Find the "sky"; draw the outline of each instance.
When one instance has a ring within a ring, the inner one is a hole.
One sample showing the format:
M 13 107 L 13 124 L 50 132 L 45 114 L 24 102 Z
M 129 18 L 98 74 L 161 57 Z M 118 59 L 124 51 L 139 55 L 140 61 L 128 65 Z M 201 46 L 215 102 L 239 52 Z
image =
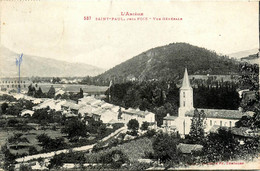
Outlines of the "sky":
M 169 44 L 175 42 L 184 42 L 211 50 L 221 54 L 227 54 L 250 49 L 259 48 L 258 11 L 258 2 L 192 2 L 160 1 L 125 1 L 121 2 L 117 1 L 90 1 L 86 2 L 80 1 L 59 1 L 50 0 L 46 1 L 41 0 L 37 1 L 26 1 L 22 2 L 10 1 L 0 1 L 1 5 L 1 45 L 17 53 L 21 53 L 67 61 L 85 63 L 103 68 L 108 69 L 141 53 L 152 48 Z M 148 21 L 96 21 L 95 17 L 121 17 L 121 12 L 132 12 L 143 13 L 143 17 L 152 18 Z M 182 20 L 168 21 L 154 21 L 152 17 L 169 17 L 182 18 Z M 84 16 L 91 16 L 91 20 L 84 20 Z

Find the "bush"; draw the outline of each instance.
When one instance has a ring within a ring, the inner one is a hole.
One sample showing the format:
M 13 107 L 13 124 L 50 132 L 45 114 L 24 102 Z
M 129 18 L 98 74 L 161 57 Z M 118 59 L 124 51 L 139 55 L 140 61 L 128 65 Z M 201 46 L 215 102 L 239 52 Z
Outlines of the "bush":
M 140 129 L 143 130 L 147 130 L 149 126 L 149 123 L 145 121 L 146 122 L 143 122 Z
M 19 121 L 16 119 L 10 119 L 9 121 L 8 119 L 7 126 L 10 127 L 14 127 L 18 125 Z
M 62 154 L 56 155 L 55 154 L 53 158 L 51 158 L 50 163 L 48 166 L 49 169 L 56 168 L 56 169 L 62 166 L 63 166 L 64 162 L 63 164 L 63 159 L 65 158 L 65 154 L 64 153 L 60 153 Z
M 29 149 L 29 154 L 32 155 L 37 154 L 38 153 L 37 149 L 33 146 L 30 146 Z
M 129 130 L 136 131 L 139 129 L 139 123 L 136 119 L 132 119 L 128 122 L 127 126 Z
M 156 133 L 157 132 L 153 129 L 149 130 L 145 133 L 145 136 L 149 137 L 149 138 L 154 136 Z
M 112 169 L 117 169 L 121 167 L 122 165 L 123 164 L 129 161 L 126 155 L 120 150 L 114 150 L 114 151 L 107 153 L 101 156 L 99 162 L 103 163 L 104 164 L 110 164 Z

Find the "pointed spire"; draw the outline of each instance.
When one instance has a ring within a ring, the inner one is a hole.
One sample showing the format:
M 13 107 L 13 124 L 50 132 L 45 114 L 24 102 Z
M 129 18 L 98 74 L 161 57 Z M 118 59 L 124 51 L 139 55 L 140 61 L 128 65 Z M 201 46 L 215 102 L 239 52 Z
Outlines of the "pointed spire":
M 183 79 L 182 86 L 181 88 L 191 88 L 189 79 L 188 75 L 187 68 L 185 68 L 185 71 Z

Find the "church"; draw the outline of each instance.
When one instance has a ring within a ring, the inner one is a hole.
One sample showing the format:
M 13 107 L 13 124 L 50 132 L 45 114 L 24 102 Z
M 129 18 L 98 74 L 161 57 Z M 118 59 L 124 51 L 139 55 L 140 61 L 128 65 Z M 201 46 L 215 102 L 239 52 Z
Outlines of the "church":
M 236 122 L 243 116 L 249 114 L 241 112 L 243 111 L 237 110 L 214 109 L 195 109 L 193 105 L 193 89 L 190 84 L 188 73 L 187 69 L 185 67 L 185 70 L 181 88 L 180 87 L 179 99 L 180 97 L 179 103 L 180 101 L 178 112 L 178 116 L 172 116 L 168 114 L 167 115 L 163 120 L 163 124 L 162 127 L 168 132 L 177 132 L 181 135 L 183 136 L 189 134 L 190 130 L 191 123 L 192 116 L 193 118 L 194 112 L 196 110 L 198 110 L 198 112 L 203 112 L 205 116 L 204 124 L 205 126 L 205 132 L 209 132 L 215 128 L 216 129 L 220 127 L 234 127 Z

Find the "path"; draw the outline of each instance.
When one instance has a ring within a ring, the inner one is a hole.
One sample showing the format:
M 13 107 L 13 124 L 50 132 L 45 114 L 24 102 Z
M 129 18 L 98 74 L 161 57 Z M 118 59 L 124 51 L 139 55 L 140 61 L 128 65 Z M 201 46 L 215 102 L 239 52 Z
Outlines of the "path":
M 89 145 L 78 147 L 67 149 L 60 150 L 51 152 L 38 154 L 29 156 L 26 156 L 21 158 L 17 158 L 16 161 L 17 162 L 19 163 L 37 159 L 40 158 L 50 158 L 54 156 L 55 155 L 63 153 L 68 153 L 72 151 L 75 152 L 83 151 L 87 151 L 93 148 L 96 144 L 97 143 L 90 145 Z M 127 128 L 126 127 L 122 127 L 101 140 L 102 141 L 106 141 L 111 138 L 117 135 L 121 132 L 126 131 Z

